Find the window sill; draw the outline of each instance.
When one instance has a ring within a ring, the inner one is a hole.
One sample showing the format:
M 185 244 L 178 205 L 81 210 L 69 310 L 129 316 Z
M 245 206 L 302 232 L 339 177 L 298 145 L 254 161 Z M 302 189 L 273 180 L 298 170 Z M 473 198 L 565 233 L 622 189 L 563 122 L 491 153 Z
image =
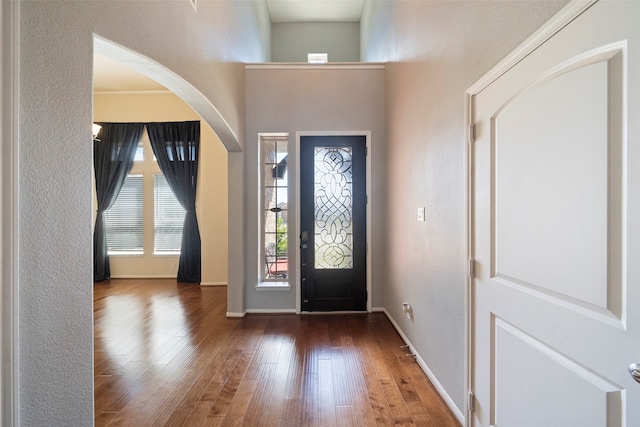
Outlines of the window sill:
M 266 282 L 260 282 L 255 286 L 256 290 L 261 291 L 277 291 L 290 290 L 291 286 L 289 282 L 282 282 L 272 281 Z
M 144 252 L 138 252 L 130 251 L 132 252 L 122 251 L 116 252 L 109 252 L 108 255 L 115 257 L 142 257 L 145 255 Z M 180 252 L 157 252 L 152 254 L 152 256 L 157 257 L 180 257 Z
M 108 256 L 113 257 L 143 257 L 145 253 L 141 252 L 137 252 L 131 251 L 132 252 L 123 251 L 119 251 L 117 252 L 108 252 Z

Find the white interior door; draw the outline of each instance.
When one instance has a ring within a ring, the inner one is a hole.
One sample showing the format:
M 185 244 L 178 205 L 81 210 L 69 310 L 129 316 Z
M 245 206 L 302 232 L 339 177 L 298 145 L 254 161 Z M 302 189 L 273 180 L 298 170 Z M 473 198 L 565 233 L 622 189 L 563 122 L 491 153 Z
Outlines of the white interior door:
M 475 397 L 475 408 L 471 418 L 473 426 L 528 427 L 587 427 L 640 426 L 640 384 L 634 381 L 628 369 L 631 363 L 640 363 L 640 1 L 601 1 L 593 5 L 471 99 L 476 138 L 472 149 L 471 222 L 471 250 L 477 272 L 471 282 L 471 365 L 470 384 Z

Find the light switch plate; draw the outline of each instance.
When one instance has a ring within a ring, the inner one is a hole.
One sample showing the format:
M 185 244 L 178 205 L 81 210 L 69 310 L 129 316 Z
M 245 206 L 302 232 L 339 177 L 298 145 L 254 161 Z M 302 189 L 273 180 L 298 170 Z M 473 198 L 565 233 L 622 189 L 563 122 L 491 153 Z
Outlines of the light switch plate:
M 417 220 L 420 222 L 425 222 L 425 207 L 418 207 L 417 212 Z

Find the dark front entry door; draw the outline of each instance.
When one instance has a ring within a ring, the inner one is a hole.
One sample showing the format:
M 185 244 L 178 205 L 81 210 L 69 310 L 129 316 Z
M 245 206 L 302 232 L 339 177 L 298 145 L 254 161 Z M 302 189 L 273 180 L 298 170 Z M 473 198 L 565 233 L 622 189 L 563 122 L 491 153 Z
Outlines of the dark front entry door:
M 302 136 L 300 144 L 301 208 L 301 253 L 302 311 L 321 311 L 366 310 L 367 293 L 366 288 L 366 136 Z

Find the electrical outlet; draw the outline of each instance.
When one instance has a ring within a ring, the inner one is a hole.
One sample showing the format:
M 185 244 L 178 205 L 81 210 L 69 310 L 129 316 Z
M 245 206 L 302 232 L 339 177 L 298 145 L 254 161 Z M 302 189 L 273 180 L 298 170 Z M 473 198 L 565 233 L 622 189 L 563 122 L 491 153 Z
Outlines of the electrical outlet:
M 421 222 L 425 222 L 425 207 L 418 207 L 417 212 L 417 221 Z
M 402 305 L 402 310 L 406 317 L 410 319 L 412 318 L 412 308 L 410 304 L 406 302 L 403 302 Z

